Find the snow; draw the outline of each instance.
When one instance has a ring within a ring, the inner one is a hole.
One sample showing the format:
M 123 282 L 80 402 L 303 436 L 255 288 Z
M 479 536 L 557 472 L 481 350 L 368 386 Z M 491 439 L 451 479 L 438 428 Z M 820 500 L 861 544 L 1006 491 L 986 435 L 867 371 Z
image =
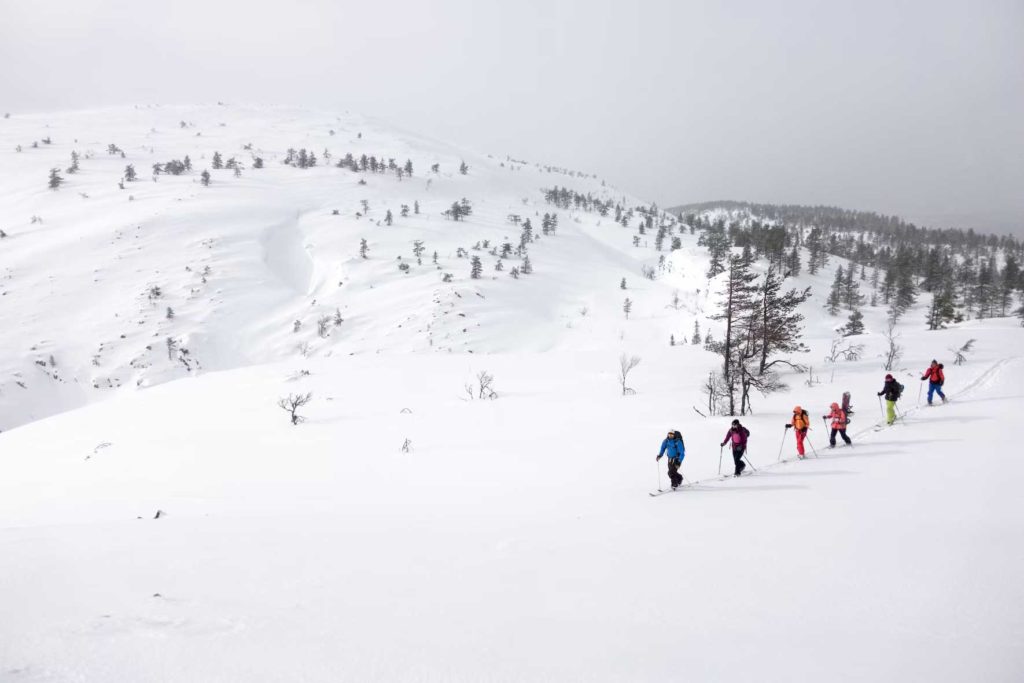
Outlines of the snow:
M 504 162 L 393 131 L 362 118 L 254 107 L 122 109 L 9 119 L 0 128 L 4 150 L 50 133 L 54 146 L 0 155 L 4 239 L 0 244 L 4 321 L 0 334 L 0 605 L 0 681 L 435 681 L 842 680 L 1017 681 L 1023 676 L 1024 525 L 1018 488 L 1024 466 L 1009 444 L 1023 400 L 1022 328 L 1013 320 L 968 321 L 945 331 L 925 332 L 922 301 L 901 326 L 904 420 L 877 432 L 884 311 L 866 309 L 863 360 L 832 365 L 821 360 L 838 323 L 820 307 L 837 264 L 793 283 L 815 289 L 804 311 L 816 385 L 789 374 L 790 391 L 755 400 L 750 451 L 754 476 L 718 479 L 719 447 L 730 419 L 702 416 L 701 385 L 717 359 L 697 345 L 668 346 L 669 333 L 684 341 L 713 309 L 702 251 L 689 234 L 655 282 L 639 276 L 659 255 L 609 218 L 560 210 L 559 231 L 530 248 L 537 273 L 514 280 L 484 259 L 486 279 L 472 280 L 456 248 L 519 234 L 505 216 L 550 211 L 539 190 L 556 184 L 621 198 L 597 181 Z M 243 143 L 266 149 L 267 169 L 216 173 L 209 189 L 186 177 L 141 181 L 116 189 L 125 160 L 105 157 L 108 142 L 160 159 L 236 154 Z M 347 169 L 288 169 L 272 158 L 288 146 L 359 150 L 413 159 L 414 179 L 370 176 L 366 187 Z M 918 406 L 918 379 L 927 362 L 973 337 L 979 341 L 963 367 L 946 363 L 948 405 Z M 685 434 L 687 489 L 653 499 L 646 494 L 667 481 L 654 455 L 667 428 Z M 845 389 L 853 392 L 852 448 L 829 450 L 820 417 Z M 74 135 L 98 151 L 58 193 L 44 189 L 47 168 L 68 156 Z M 795 402 L 808 408 L 817 457 L 798 462 L 782 426 Z M 411 260 L 413 238 L 440 252 L 441 272 L 425 261 L 403 276 L 394 257 Z M 315 397 L 296 428 L 275 404 L 279 396 L 309 392 Z M 470 400 L 463 387 L 484 369 L 494 375 L 497 400 Z M 615 379 L 622 352 L 643 357 L 628 383 L 638 393 L 623 397 Z M 438 212 L 465 195 L 475 206 L 466 223 L 445 221 Z M 380 228 L 354 216 L 365 196 L 376 219 L 390 205 L 396 225 Z M 165 337 L 179 339 L 198 367 L 167 359 Z M 346 320 L 321 340 L 314 321 L 338 308 Z M 402 220 L 396 208 L 418 197 L 425 213 Z M 362 236 L 371 243 L 370 260 L 357 258 Z M 52 353 L 58 363 L 46 372 L 34 363 Z M 627 295 L 636 303 L 628 322 L 620 310 Z M 425 187 L 434 159 L 443 175 Z M 145 294 L 155 284 L 165 291 L 154 303 Z M 667 306 L 678 289 L 681 308 Z

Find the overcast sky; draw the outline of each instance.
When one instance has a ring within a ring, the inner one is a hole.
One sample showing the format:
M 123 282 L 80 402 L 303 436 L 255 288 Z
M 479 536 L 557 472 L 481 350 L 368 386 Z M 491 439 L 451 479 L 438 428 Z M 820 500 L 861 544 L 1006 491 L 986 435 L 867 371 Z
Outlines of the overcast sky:
M 823 203 L 897 214 L 932 225 L 1024 232 L 1024 0 L 898 2 L 692 2 L 685 0 L 400 0 L 170 0 L 0 0 L 0 111 L 39 111 L 125 103 L 266 102 L 352 110 L 486 152 L 542 161 L 598 173 L 624 189 L 662 205 L 727 198 L 767 202 Z

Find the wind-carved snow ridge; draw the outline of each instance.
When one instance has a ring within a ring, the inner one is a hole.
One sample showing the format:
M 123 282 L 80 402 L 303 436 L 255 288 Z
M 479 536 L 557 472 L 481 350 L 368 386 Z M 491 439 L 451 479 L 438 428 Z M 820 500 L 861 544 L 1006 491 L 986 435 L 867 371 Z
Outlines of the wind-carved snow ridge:
M 313 263 L 312 258 L 305 244 L 298 217 L 294 222 L 273 225 L 266 230 L 263 246 L 265 262 L 274 275 L 302 296 L 310 292 L 313 272 Z

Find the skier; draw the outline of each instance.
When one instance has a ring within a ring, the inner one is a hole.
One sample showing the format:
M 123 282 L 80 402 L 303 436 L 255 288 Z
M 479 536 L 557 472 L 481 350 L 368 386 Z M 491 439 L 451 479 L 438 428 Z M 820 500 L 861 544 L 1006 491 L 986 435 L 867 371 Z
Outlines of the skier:
M 747 440 L 750 434 L 749 430 L 742 425 L 738 419 L 734 419 L 731 424 L 731 428 L 727 433 L 721 445 L 723 448 L 730 440 L 732 444 L 732 450 L 735 466 L 735 471 L 734 476 L 739 477 L 746 466 L 742 459 L 745 453 L 747 444 Z
M 676 489 L 682 482 L 683 478 L 678 472 L 685 454 L 685 446 L 680 432 L 672 430 L 668 432 L 656 460 L 660 460 L 663 455 L 668 454 L 668 475 L 671 482 L 672 489 Z
M 886 405 L 886 417 L 888 425 L 893 425 L 896 418 L 895 410 L 896 402 L 900 397 L 903 389 L 902 385 L 896 381 L 892 374 L 885 375 L 885 383 L 882 390 L 876 395 L 885 397 Z
M 847 445 L 852 445 L 852 441 L 847 434 L 847 414 L 838 403 L 833 402 L 830 407 L 831 411 L 829 415 L 823 416 L 826 419 L 831 419 L 830 448 L 835 448 L 836 444 L 836 437 L 838 433 Z
M 944 404 L 947 400 L 942 390 L 944 382 L 944 365 L 939 363 L 933 359 L 928 369 L 925 370 L 924 374 L 921 378 L 921 381 L 929 380 L 927 402 L 930 407 L 933 402 L 933 395 L 937 392 Z
M 786 429 L 793 428 L 795 433 L 798 455 L 800 459 L 805 459 L 804 441 L 810 427 L 808 413 L 799 406 L 793 408 L 793 416 L 791 422 L 785 425 Z

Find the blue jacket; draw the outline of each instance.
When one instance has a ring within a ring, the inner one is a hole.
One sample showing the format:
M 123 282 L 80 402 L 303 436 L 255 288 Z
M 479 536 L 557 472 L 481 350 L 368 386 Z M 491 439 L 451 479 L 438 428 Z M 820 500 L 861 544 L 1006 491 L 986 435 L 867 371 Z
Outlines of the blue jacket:
M 685 456 L 685 448 L 683 442 L 680 440 L 666 438 L 663 442 L 659 454 L 659 458 L 667 452 L 670 459 L 677 459 L 682 460 Z

